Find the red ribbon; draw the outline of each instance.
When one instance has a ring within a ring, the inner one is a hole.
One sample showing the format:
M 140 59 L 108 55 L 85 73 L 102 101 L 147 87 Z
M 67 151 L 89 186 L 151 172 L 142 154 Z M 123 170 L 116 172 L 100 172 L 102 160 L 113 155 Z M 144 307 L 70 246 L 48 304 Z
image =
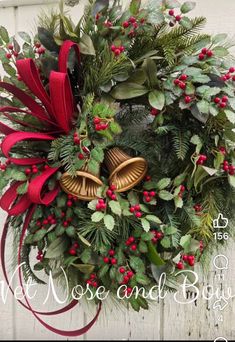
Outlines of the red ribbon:
M 63 73 L 67 73 L 67 64 L 69 57 L 70 50 L 73 48 L 76 54 L 78 62 L 80 63 L 80 50 L 78 44 L 75 43 L 69 40 L 68 40 L 64 42 L 60 49 L 59 57 L 58 61 L 59 71 Z

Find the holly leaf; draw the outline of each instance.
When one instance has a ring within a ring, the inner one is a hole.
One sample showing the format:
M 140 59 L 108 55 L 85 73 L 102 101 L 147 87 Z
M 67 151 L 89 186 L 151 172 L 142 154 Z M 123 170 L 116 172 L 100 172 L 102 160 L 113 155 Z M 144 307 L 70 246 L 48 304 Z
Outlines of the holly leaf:
M 17 188 L 17 193 L 20 195 L 26 194 L 27 192 L 29 183 L 27 182 L 26 182 L 22 184 Z
M 23 40 L 29 44 L 31 44 L 31 38 L 28 33 L 24 32 L 18 32 L 19 37 Z
M 177 195 L 174 199 L 176 209 L 177 208 L 182 208 L 183 206 L 183 199 L 181 197 Z
M 115 225 L 115 222 L 113 216 L 112 216 L 108 214 L 104 216 L 104 223 L 107 229 L 112 231 Z
M 141 273 L 137 273 L 135 276 L 135 278 L 136 282 L 142 285 L 148 285 L 150 283 L 150 279 L 145 275 Z
M 145 219 L 146 218 L 149 222 L 150 221 L 154 222 L 158 224 L 161 224 L 162 222 L 157 216 L 153 215 L 146 215 Z
M 36 233 L 35 233 L 33 238 L 33 242 L 37 242 L 43 239 L 47 233 L 47 230 L 43 229 L 38 230 Z
M 168 201 L 172 200 L 174 196 L 169 192 L 165 190 L 161 190 L 158 195 L 159 195 L 160 198 L 166 201 Z
M 157 184 L 157 188 L 158 190 L 162 190 L 169 186 L 169 185 L 171 181 L 171 179 L 169 178 L 164 178 L 160 180 Z
M 147 244 L 143 241 L 141 240 L 139 243 L 138 247 L 141 253 L 147 253 L 148 249 Z
M 227 118 L 232 124 L 235 124 L 235 113 L 230 110 L 226 110 L 224 111 Z
M 0 37 L 5 43 L 9 43 L 9 36 L 7 31 L 5 27 L 1 26 L 0 27 Z
M 148 232 L 150 229 L 150 224 L 148 220 L 144 218 L 141 218 L 141 224 L 144 230 L 144 231 Z
M 130 265 L 132 269 L 139 273 L 144 273 L 145 271 L 145 267 L 144 263 L 142 259 L 136 256 L 130 256 Z
M 108 203 L 108 204 L 111 209 L 113 213 L 119 216 L 121 216 L 122 212 L 121 206 L 120 205 L 118 201 L 113 201 L 113 200 Z
M 68 236 L 71 237 L 75 237 L 76 233 L 76 231 L 75 227 L 71 226 L 67 227 L 65 231 Z
M 100 222 L 104 217 L 104 213 L 100 211 L 96 211 L 98 212 L 93 213 L 91 217 L 92 222 Z

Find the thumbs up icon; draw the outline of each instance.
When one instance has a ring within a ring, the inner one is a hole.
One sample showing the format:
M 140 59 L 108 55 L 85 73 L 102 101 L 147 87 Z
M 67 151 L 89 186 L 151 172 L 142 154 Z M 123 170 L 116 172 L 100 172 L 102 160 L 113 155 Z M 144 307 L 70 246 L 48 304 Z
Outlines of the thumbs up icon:
M 214 220 L 213 221 L 213 228 L 218 229 L 223 229 L 227 228 L 228 224 L 228 219 L 222 216 L 224 215 L 221 213 L 219 213 L 218 216 L 218 218 Z

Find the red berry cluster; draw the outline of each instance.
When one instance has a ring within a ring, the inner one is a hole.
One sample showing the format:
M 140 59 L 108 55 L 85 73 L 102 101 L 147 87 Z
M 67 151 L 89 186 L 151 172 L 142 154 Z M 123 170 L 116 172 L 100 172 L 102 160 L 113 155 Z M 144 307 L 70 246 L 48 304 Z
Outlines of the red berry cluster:
M 137 218 L 141 218 L 142 216 L 141 209 L 139 204 L 138 204 L 134 206 L 131 206 L 129 210 L 129 211 L 134 214 L 135 214 L 136 219 Z
M 146 182 L 151 181 L 151 176 L 150 175 L 146 175 L 145 177 L 145 181 L 148 181 Z
M 120 273 L 124 275 L 121 284 L 128 284 L 130 280 L 134 275 L 135 274 L 131 271 L 127 271 L 124 267 L 120 267 L 119 270 Z
M 68 207 L 72 207 L 74 203 L 77 199 L 77 197 L 72 195 L 68 194 L 67 199 L 68 199 L 66 204 L 67 204 Z
M 185 187 L 186 186 L 182 185 L 181 184 L 180 189 L 178 196 L 182 198 L 185 191 Z
M 125 51 L 125 50 L 124 46 L 117 46 L 113 44 L 111 47 L 111 51 L 113 52 L 115 56 L 118 56 Z
M 168 13 L 171 17 L 173 17 L 169 24 L 172 28 L 176 23 L 181 21 L 182 17 L 182 16 L 178 14 L 179 15 L 175 15 L 175 13 L 174 9 L 170 9 Z
M 112 266 L 113 265 L 117 264 L 117 259 L 113 256 L 115 255 L 115 251 L 111 249 L 110 251 L 109 249 L 108 255 L 110 256 L 105 256 L 103 259 L 104 263 L 108 264 L 109 262 Z
M 43 260 L 43 251 L 42 250 L 38 250 L 38 253 L 36 259 L 40 262 L 44 261 Z
M 109 126 L 110 125 L 106 122 L 103 121 L 105 120 L 98 117 L 95 117 L 93 120 L 93 122 L 95 126 L 95 130 L 98 131 L 106 130 Z
M 159 110 L 155 108 L 152 107 L 150 111 L 150 114 L 153 116 L 157 116 L 159 114 Z
M 235 73 L 235 67 L 230 67 L 227 73 L 221 77 L 221 80 L 226 82 L 227 81 L 231 79 L 234 81 L 235 81 L 235 75 L 231 75 Z
M 229 163 L 226 159 L 223 163 L 223 167 L 222 167 L 224 171 L 228 173 L 228 174 L 232 176 L 235 175 L 235 166 L 231 164 L 229 164 Z
M 45 53 L 46 49 L 43 47 L 42 47 L 40 42 L 35 42 L 34 45 L 34 52 L 40 55 L 46 54 Z
M 204 48 L 200 51 L 202 52 L 198 55 L 198 59 L 201 61 L 202 61 L 206 58 L 211 58 L 213 55 L 213 51 L 206 48 Z
M 130 236 L 126 241 L 125 243 L 127 247 L 128 246 L 130 249 L 130 250 L 135 251 L 137 250 L 137 246 L 135 238 L 132 236 Z
M 221 146 L 220 148 L 219 146 L 219 151 L 224 155 L 226 155 L 227 152 L 225 147 Z
M 72 218 L 68 218 L 64 221 L 63 222 L 63 226 L 64 228 L 68 227 L 71 222 L 72 222 Z M 65 217 L 65 214 L 64 215 Z
M 38 167 L 35 165 L 33 165 L 32 168 L 29 168 L 25 169 L 25 174 L 28 175 L 33 174 L 37 174 L 39 171 Z
M 104 25 L 106 28 L 110 28 L 114 25 L 113 24 L 111 21 L 107 20 L 104 24 Z
M 180 89 L 184 90 L 186 88 L 186 84 L 185 82 L 187 81 L 188 77 L 186 74 L 182 74 L 179 78 L 177 78 L 173 81 L 174 85 L 179 87 Z
M 182 261 L 179 261 L 176 265 L 177 268 L 181 270 L 185 268 L 185 264 L 186 262 L 189 266 L 193 267 L 195 264 L 195 256 L 193 255 L 182 255 L 181 260 Z
M 144 192 L 143 190 L 143 194 L 145 202 L 149 203 L 150 202 L 151 202 L 156 195 L 156 192 L 154 191 L 149 191 L 149 192 L 145 190 Z
M 112 200 L 116 201 L 117 199 L 116 194 L 114 192 L 116 189 L 116 187 L 113 183 L 112 186 L 111 184 L 106 192 L 106 195 Z
M 69 254 L 73 256 L 77 255 L 77 250 L 79 249 L 79 245 L 78 242 L 74 242 L 70 249 L 69 250 Z
M 154 236 L 151 241 L 155 244 L 164 237 L 164 234 L 162 232 L 155 230 L 150 231 L 154 234 Z
M 197 212 L 201 212 L 203 208 L 202 209 L 202 205 L 198 203 L 199 204 L 195 204 L 193 207 L 196 213 Z
M 198 156 L 198 159 L 196 163 L 198 164 L 196 165 L 203 165 L 207 159 L 207 156 L 202 154 Z
M 132 38 L 136 36 L 136 32 L 138 29 L 140 24 L 144 24 L 145 23 L 145 19 L 143 18 L 142 17 L 139 21 L 136 17 L 132 16 L 130 18 L 122 23 L 123 29 L 124 27 L 124 32 L 123 32 L 125 35 L 125 30 L 128 29 L 129 29 L 128 34 L 129 37 Z
M 89 279 L 87 279 L 86 283 L 91 286 L 97 288 L 98 285 L 97 278 L 96 274 L 92 273 L 92 275 L 91 273 Z
M 96 205 L 96 209 L 97 211 L 101 211 L 105 210 L 107 206 L 104 200 L 105 199 L 100 198 L 99 200 L 98 198 L 98 203 Z
M 218 107 L 221 108 L 225 108 L 227 106 L 228 102 L 228 97 L 226 96 L 221 97 L 223 98 L 215 97 L 213 101 L 214 101 L 215 105 L 216 103 Z
M 75 145 L 80 145 L 80 143 L 81 141 L 77 132 L 74 132 L 73 139 Z
M 6 170 L 8 165 L 10 165 L 11 162 L 8 158 L 5 163 L 2 164 L 0 160 L 0 169 L 1 171 L 5 171 Z
M 14 50 L 14 47 L 12 43 L 11 43 L 6 47 L 8 48 L 8 52 L 6 54 L 6 58 L 11 59 L 12 57 L 13 56 L 17 58 L 19 54 L 18 52 Z
M 45 229 L 46 227 L 44 226 L 53 225 L 57 223 L 55 216 L 53 215 L 55 214 L 50 214 L 50 215 L 41 221 L 39 219 L 36 223 L 37 227 L 42 228 L 40 229 Z

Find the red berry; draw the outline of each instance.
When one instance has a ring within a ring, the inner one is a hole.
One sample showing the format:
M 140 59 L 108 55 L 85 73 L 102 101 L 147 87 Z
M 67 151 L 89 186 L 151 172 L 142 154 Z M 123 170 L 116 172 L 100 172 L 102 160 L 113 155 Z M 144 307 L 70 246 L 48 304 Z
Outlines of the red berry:
M 9 50 L 13 50 L 14 48 L 13 44 L 9 44 L 8 47 Z
M 25 174 L 28 175 L 31 173 L 31 169 L 29 168 L 28 167 L 25 171 Z
M 75 254 L 76 256 L 76 249 L 72 248 L 71 249 L 70 247 L 69 254 L 74 256 Z
M 109 258 L 108 257 L 104 257 L 103 259 L 104 263 L 109 263 Z
M 16 51 L 14 51 L 13 54 L 15 57 L 18 57 L 19 53 Z
M 148 194 L 152 197 L 154 197 L 156 194 L 156 192 L 154 191 L 152 191 Z
M 114 52 L 115 56 L 119 56 L 121 53 L 120 49 L 117 48 Z
M 50 222 L 46 219 L 44 219 L 42 223 L 44 224 L 42 225 L 46 225 Z
M 126 290 L 127 295 L 128 294 L 131 294 L 133 290 L 131 287 L 128 287 Z
M 89 279 L 87 281 L 86 279 L 86 283 L 89 285 L 92 285 L 92 281 Z
M 76 242 L 74 242 L 73 246 L 75 249 L 79 248 L 79 244 Z
M 225 108 L 227 105 L 227 103 L 223 102 L 222 101 L 219 105 L 220 108 Z
M 174 10 L 172 9 L 170 9 L 168 13 L 169 13 L 170 16 L 174 16 Z
M 111 46 L 111 51 L 114 52 L 115 52 L 115 51 L 117 47 L 114 45 Z
M 151 241 L 154 243 L 157 243 L 158 241 L 159 240 L 155 237 L 153 237 Z
M 46 50 L 44 47 L 40 47 L 40 49 L 39 47 L 37 51 L 39 55 L 44 54 Z
M 223 81 L 227 81 L 227 79 L 226 75 L 225 75 L 221 77 L 222 82 Z
M 201 51 L 202 54 L 205 55 L 207 54 L 207 48 L 203 48 Z
M 135 240 L 135 239 L 132 235 L 131 238 L 130 236 L 128 240 L 131 242 L 129 243 L 133 243 Z
M 187 262 L 188 260 L 188 256 L 187 255 L 183 255 L 182 260 L 183 258 L 183 261 Z
M 136 251 L 137 247 L 137 245 L 133 244 L 131 247 L 132 252 L 133 251 Z
M 93 282 L 92 285 L 92 286 L 96 288 L 98 285 L 98 283 L 97 282 Z
M 220 104 L 221 99 L 219 97 L 215 97 L 217 98 L 214 98 L 214 103 L 218 104 L 219 102 Z
M 32 168 L 32 173 L 36 174 L 37 172 L 38 174 L 38 168 L 36 167 L 34 168 Z
M 175 85 L 179 85 L 180 81 L 179 79 L 175 79 L 174 82 Z
M 176 15 L 175 19 L 178 23 L 182 18 L 180 15 Z
M 151 180 L 151 176 L 149 175 L 148 175 L 145 177 L 145 181 L 150 181 Z
M 127 284 L 129 281 L 129 277 L 128 276 L 124 276 L 123 278 L 123 282 Z
M 172 22 L 170 22 L 169 25 L 170 27 L 174 27 L 176 25 Z
M 223 96 L 222 98 L 222 102 L 226 102 L 224 103 L 228 102 L 228 97 L 227 96 Z
M 124 21 L 122 25 L 124 28 L 128 28 L 130 24 L 129 23 L 128 21 Z
M 128 271 L 127 274 L 128 277 L 130 278 L 134 276 L 134 273 L 132 271 Z
M 143 194 L 146 198 L 149 194 L 149 192 L 148 191 L 144 191 Z
M 179 87 L 183 90 L 186 88 L 186 84 L 184 82 L 180 82 L 179 85 Z
M 109 254 L 110 256 L 114 256 L 115 255 L 115 251 L 113 250 L 109 250 Z
M 132 207 L 128 210 L 132 213 L 136 212 L 135 211 L 135 207 Z
M 228 72 L 225 76 L 227 81 L 228 80 L 232 77 L 231 76 Z
M 117 199 L 116 195 L 114 193 L 111 197 L 112 200 L 116 201 Z
M 235 72 L 235 68 L 234 67 L 230 67 L 229 70 L 230 73 L 234 73 Z
M 113 191 L 110 189 L 108 189 L 106 193 L 107 195 L 107 196 L 111 197 L 113 195 Z
M 235 166 L 231 165 L 230 167 L 229 165 L 229 175 L 233 176 L 235 173 Z
M 205 56 L 203 53 L 202 53 L 200 53 L 198 57 L 200 61 L 201 59 L 201 61 L 204 60 Z
M 178 262 L 176 265 L 177 268 L 181 270 L 184 269 L 184 266 L 182 262 Z
M 180 186 L 180 191 L 183 192 L 185 191 L 185 186 L 183 185 Z
M 41 43 L 39 42 L 37 42 L 33 45 L 37 48 L 40 48 L 41 47 Z
M 96 278 L 96 274 L 92 273 L 90 276 L 90 279 L 95 279 Z
M 140 211 L 140 209 L 141 209 L 139 204 L 135 205 L 134 209 L 135 207 L 135 211 Z
M 229 165 L 225 164 L 223 166 L 223 170 L 227 172 L 228 170 L 229 172 Z
M 148 197 L 145 197 L 145 201 L 147 202 L 151 202 L 152 198 L 150 196 L 146 196 Z
M 210 57 L 209 58 L 213 56 L 213 51 L 209 50 L 208 50 L 206 54 L 208 56 L 206 57 Z
M 101 121 L 99 117 L 95 117 L 93 120 L 94 124 L 99 124 L 100 122 Z
M 116 258 L 112 258 L 111 261 L 112 266 L 113 265 L 117 264 L 117 259 Z
M 219 150 L 223 155 L 226 155 L 226 151 L 227 152 L 225 147 L 220 147 Z
M 125 268 L 124 267 L 120 267 L 119 270 L 120 273 L 123 274 L 125 273 Z
M 138 213 L 137 211 L 135 215 L 136 217 L 137 218 L 141 218 L 142 217 L 142 213 L 138 211 Z
M 155 236 L 158 240 L 159 239 L 163 238 L 163 233 L 161 232 L 156 232 Z
M 134 23 L 136 22 L 136 18 L 132 16 L 132 17 L 129 18 L 129 22 L 133 24 Z
M 186 104 L 189 104 L 191 101 L 191 97 L 189 96 L 185 96 L 184 100 Z
M 110 184 L 110 190 L 115 191 L 117 189 L 116 185 L 112 184 L 111 186 Z
M 6 58 L 11 59 L 12 55 L 11 53 L 6 53 Z
M 82 160 L 85 158 L 84 154 L 80 153 L 79 152 L 78 157 L 81 161 Z
M 182 74 L 180 77 L 181 82 L 182 81 L 186 81 L 188 77 L 186 74 Z
M 150 112 L 152 114 L 150 115 L 156 116 L 158 113 L 158 109 L 154 108 L 152 108 Z
M 72 207 L 73 203 L 70 199 L 68 202 L 67 200 L 67 205 L 68 207 Z

